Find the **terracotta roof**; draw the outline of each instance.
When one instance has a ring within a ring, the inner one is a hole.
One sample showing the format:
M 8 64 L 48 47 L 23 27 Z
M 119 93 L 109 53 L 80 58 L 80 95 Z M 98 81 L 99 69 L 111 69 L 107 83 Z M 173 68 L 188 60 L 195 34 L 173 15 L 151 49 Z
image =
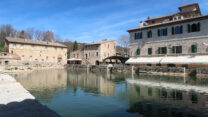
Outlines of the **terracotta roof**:
M 8 42 L 15 43 L 25 44 L 38 45 L 50 46 L 59 47 L 67 48 L 68 47 L 64 45 L 56 42 L 49 42 L 37 40 L 32 40 L 26 39 L 16 38 L 6 37 L 6 39 Z
M 202 16 L 190 18 L 179 20 L 166 22 L 164 23 L 160 23 L 149 25 L 143 27 L 126 30 L 129 32 L 135 31 L 139 31 L 145 29 L 153 28 L 156 27 L 160 27 L 161 26 L 174 24 L 186 22 L 191 21 L 203 19 L 208 19 L 208 15 L 204 15 Z

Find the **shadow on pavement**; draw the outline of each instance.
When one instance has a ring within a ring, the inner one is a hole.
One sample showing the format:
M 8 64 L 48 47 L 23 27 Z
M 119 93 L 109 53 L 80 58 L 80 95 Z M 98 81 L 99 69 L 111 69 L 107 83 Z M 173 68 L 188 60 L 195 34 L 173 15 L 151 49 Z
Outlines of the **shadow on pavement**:
M 45 106 L 41 104 L 36 100 L 26 99 L 28 100 L 25 100 L 21 102 L 12 102 L 6 105 L 4 105 L 0 104 L 0 117 L 60 117 L 57 113 Z

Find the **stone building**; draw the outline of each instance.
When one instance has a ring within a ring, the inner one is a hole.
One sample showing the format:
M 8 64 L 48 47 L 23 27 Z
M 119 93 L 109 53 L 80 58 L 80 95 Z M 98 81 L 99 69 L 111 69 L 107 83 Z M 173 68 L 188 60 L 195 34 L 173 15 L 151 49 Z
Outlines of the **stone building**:
M 21 59 L 18 55 L 5 52 L 1 52 L 0 55 L 0 65 L 11 65 L 9 64 L 16 65 L 21 64 L 21 60 L 20 62 Z
M 163 64 L 175 64 L 179 65 L 186 64 L 208 64 L 207 56 L 208 52 L 208 35 L 207 31 L 208 27 L 208 15 L 202 15 L 198 4 L 194 3 L 179 7 L 179 13 L 153 18 L 148 17 L 144 24 L 141 20 L 140 27 L 128 30 L 130 37 L 130 54 L 131 58 L 126 63 L 135 65 L 146 64 L 152 65 Z
M 82 63 L 82 64 L 86 64 L 97 65 L 100 63 L 102 63 L 104 59 L 110 56 L 112 56 L 116 55 L 116 46 L 115 48 L 116 41 L 114 40 L 105 40 L 107 39 L 100 41 L 102 42 L 97 42 L 89 44 L 84 45 L 84 46 L 83 50 L 73 51 L 75 52 L 70 53 L 70 59 L 81 59 Z
M 18 55 L 21 59 L 22 62 L 35 63 L 56 63 L 66 64 L 67 62 L 67 48 L 66 46 L 59 43 L 53 42 L 48 42 L 37 40 L 22 39 L 18 38 L 13 38 L 7 37 L 5 42 L 5 46 L 9 47 L 8 48 L 9 53 Z

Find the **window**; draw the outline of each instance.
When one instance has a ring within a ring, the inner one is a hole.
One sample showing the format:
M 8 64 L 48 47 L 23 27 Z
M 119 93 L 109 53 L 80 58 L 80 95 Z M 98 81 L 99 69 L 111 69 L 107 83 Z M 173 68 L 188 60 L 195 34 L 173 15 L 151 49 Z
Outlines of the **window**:
M 140 48 L 138 48 L 137 51 L 137 55 L 140 55 Z
M 191 46 L 192 53 L 197 53 L 197 45 L 195 44 Z
M 47 46 L 45 46 L 45 50 L 47 50 Z
M 31 49 L 33 50 L 34 49 L 34 45 L 31 45 Z
M 24 60 L 24 56 L 23 54 L 21 60 Z
M 140 33 L 135 33 L 135 39 L 142 39 L 142 32 L 138 32 Z
M 172 53 L 182 53 L 182 46 L 173 46 L 172 49 Z
M 199 32 L 200 30 L 200 21 L 199 23 L 189 24 L 188 25 L 188 31 L 189 33 L 194 32 Z
M 13 49 L 16 49 L 16 44 L 13 44 Z
M 165 29 L 158 29 L 158 36 L 167 36 L 167 28 L 163 28 Z
M 97 51 L 96 54 L 97 58 L 99 54 L 98 53 Z
M 167 47 L 159 47 L 158 50 L 158 54 L 167 54 Z
M 148 48 L 148 55 L 151 55 L 152 53 L 152 48 Z
M 148 38 L 152 38 L 152 31 L 151 30 L 147 32 L 147 36 Z
M 58 48 L 54 47 L 55 51 L 57 51 L 57 49 Z
M 175 34 L 182 34 L 183 32 L 183 26 L 182 25 L 180 26 L 172 27 L 172 32 L 173 36 Z
M 30 61 L 32 61 L 32 56 L 30 56 Z
M 20 49 L 23 49 L 24 47 L 24 45 L 22 43 L 20 46 Z
M 48 62 L 48 56 L 46 56 L 46 62 Z

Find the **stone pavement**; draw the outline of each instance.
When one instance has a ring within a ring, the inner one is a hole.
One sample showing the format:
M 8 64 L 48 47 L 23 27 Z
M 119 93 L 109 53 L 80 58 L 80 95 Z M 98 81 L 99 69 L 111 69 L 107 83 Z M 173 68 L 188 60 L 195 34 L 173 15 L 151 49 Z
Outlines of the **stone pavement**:
M 34 96 L 33 96 L 19 83 L 12 77 L 8 75 L 0 73 L 0 117 L 59 117 L 59 115 L 55 112 L 44 106 L 37 101 Z

